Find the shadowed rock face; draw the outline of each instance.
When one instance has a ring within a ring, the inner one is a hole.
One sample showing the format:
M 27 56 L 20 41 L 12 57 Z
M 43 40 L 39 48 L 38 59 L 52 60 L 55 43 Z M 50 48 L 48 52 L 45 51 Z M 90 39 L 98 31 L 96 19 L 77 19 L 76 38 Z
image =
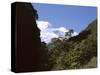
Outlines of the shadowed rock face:
M 40 35 L 40 31 L 38 27 L 37 28 L 36 19 L 38 18 L 36 10 L 34 9 L 30 3 L 15 3 L 16 5 L 15 4 L 16 8 L 15 16 L 16 20 L 15 18 L 16 22 L 15 20 L 16 27 L 15 31 L 16 35 L 15 34 L 16 38 L 15 40 L 16 44 L 16 48 L 15 46 L 16 50 L 16 72 L 32 71 L 38 71 L 42 69 L 40 68 L 41 66 L 42 61 L 41 56 L 42 52 L 40 48 L 41 46 Z

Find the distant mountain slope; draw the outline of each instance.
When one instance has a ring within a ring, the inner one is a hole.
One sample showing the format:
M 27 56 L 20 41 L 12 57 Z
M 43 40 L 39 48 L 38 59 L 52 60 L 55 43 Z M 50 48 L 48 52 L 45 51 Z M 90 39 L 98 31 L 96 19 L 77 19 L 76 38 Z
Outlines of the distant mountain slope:
M 97 34 L 97 20 L 94 21 L 88 25 L 88 27 L 86 29 L 79 33 L 80 34 L 69 39 L 68 40 L 68 41 L 72 41 L 77 42 L 82 41 L 82 40 L 87 38 L 88 36 L 89 35 L 94 34 L 95 37 Z
M 86 29 L 86 31 L 91 31 L 91 33 L 86 40 L 86 41 L 90 43 L 85 44 L 87 45 L 88 48 L 89 46 L 88 51 L 86 54 L 90 55 L 88 57 L 90 58 L 88 62 L 88 64 L 87 62 L 84 66 L 83 64 L 83 68 L 93 68 L 97 67 L 97 20 L 93 21 Z
M 79 68 L 83 68 L 85 64 L 85 68 L 87 66 L 88 69 L 90 67 L 87 65 L 90 61 L 91 63 L 91 60 L 94 56 L 96 60 L 97 54 L 97 20 L 94 21 L 88 25 L 88 27 L 77 36 L 75 37 L 73 37 L 69 39 L 70 41 L 68 42 L 73 41 L 75 42 L 73 42 L 75 45 L 73 50 L 72 48 L 72 56 L 73 54 L 75 58 L 76 55 L 75 61 L 71 62 L 74 63 L 75 63 L 75 62 L 79 64 L 77 65 L 76 63 L 76 67 Z M 93 66 L 91 65 L 90 69 L 92 67 L 97 67 L 93 65 L 96 65 L 96 63 L 93 64 L 93 62 L 92 62 Z M 96 62 L 98 60 L 93 61 Z M 80 63 L 80 67 L 79 65 Z
M 48 44 L 51 46 L 50 51 L 50 62 L 52 63 L 49 63 L 53 66 L 50 68 L 54 70 L 65 69 L 73 69 L 78 68 L 76 69 L 83 68 L 93 68 L 97 67 L 97 62 L 96 64 L 97 60 L 97 20 L 94 21 L 88 25 L 88 27 L 80 33 L 79 34 L 79 35 L 72 37 L 67 40 L 60 40 L 59 38 L 53 39 L 52 43 Z
M 87 30 L 91 30 L 96 32 L 97 30 L 97 19 L 91 23 L 90 24 L 86 29 Z

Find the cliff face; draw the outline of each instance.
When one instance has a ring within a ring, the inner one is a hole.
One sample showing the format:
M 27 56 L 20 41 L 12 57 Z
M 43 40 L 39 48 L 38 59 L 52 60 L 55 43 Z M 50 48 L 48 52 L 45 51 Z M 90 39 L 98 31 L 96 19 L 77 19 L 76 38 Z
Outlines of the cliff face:
M 32 6 L 30 3 L 15 3 L 16 5 L 16 10 L 15 14 L 16 12 L 15 16 L 16 20 L 15 18 L 16 22 L 15 20 L 16 27 L 15 31 L 16 35 L 15 34 L 16 38 L 16 42 L 15 40 L 16 44 L 16 70 L 17 72 L 30 71 L 34 71 L 41 70 L 40 67 L 42 62 L 41 61 L 41 48 L 40 50 L 41 46 L 40 33 L 40 31 L 38 27 L 37 26 L 36 21 L 37 17 L 38 19 L 37 12 Z

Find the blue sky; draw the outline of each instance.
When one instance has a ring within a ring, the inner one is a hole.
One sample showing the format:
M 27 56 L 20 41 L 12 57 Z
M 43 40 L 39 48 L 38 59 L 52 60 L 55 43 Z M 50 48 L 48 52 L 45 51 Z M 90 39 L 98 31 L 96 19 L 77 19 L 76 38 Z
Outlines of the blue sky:
M 95 7 L 77 6 L 65 5 L 48 4 L 33 3 L 35 4 L 32 4 L 37 11 L 39 16 L 39 20 L 42 21 L 46 21 L 50 22 L 53 26 L 54 27 L 58 27 L 62 26 L 68 29 L 74 29 L 74 31 L 78 32 L 78 33 L 85 29 L 88 25 L 90 23 L 97 18 L 97 8 Z

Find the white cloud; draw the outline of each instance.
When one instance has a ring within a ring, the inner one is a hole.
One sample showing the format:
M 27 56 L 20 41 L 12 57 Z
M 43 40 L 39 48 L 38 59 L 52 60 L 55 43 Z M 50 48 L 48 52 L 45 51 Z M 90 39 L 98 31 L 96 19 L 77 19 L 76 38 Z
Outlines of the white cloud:
M 52 38 L 65 37 L 65 32 L 68 32 L 68 28 L 67 30 L 65 27 L 53 28 L 52 24 L 46 21 L 37 21 L 38 29 L 39 27 L 41 31 L 40 34 L 41 34 L 40 37 L 41 37 L 41 41 L 43 41 L 47 43 L 49 43 L 50 42 Z M 77 34 L 75 31 L 72 36 L 78 35 Z
M 50 27 L 51 24 L 49 22 L 43 21 L 37 21 L 37 24 L 40 29 L 41 30 L 45 29 L 49 27 Z
M 66 28 L 62 27 L 61 28 L 60 26 L 59 31 L 66 33 L 64 32 L 68 32 L 68 30 Z
M 79 33 L 75 32 L 71 35 L 74 36 L 79 35 L 77 34 Z

